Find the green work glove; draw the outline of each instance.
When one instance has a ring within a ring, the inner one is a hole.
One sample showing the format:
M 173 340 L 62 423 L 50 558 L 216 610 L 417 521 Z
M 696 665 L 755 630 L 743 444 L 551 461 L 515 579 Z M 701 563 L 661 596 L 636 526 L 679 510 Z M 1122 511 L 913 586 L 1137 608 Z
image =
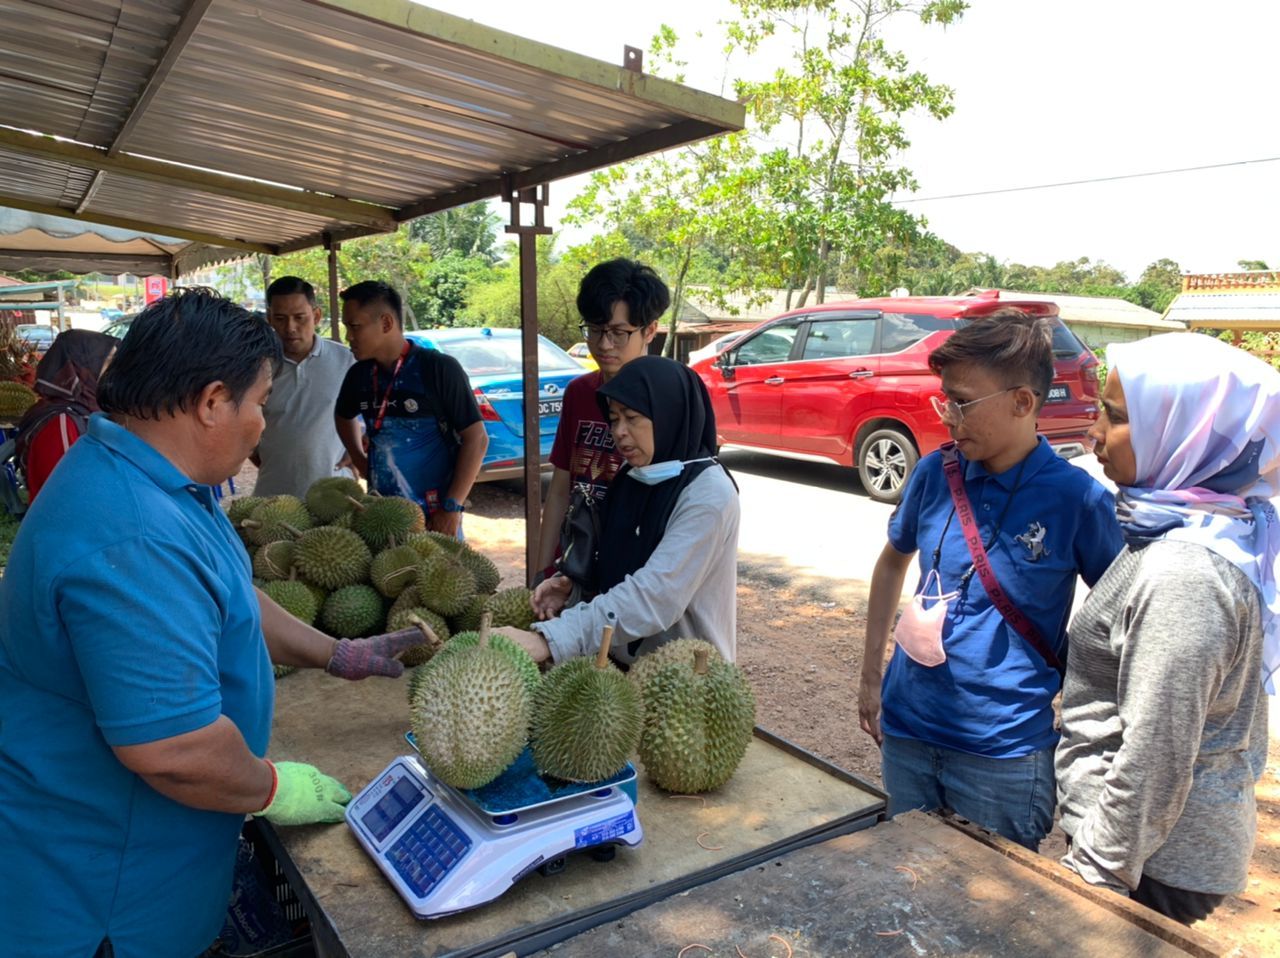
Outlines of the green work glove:
M 276 777 L 275 788 L 267 806 L 256 814 L 277 825 L 298 825 L 339 822 L 343 820 L 346 805 L 352 796 L 341 783 L 308 764 L 292 762 L 270 763 Z

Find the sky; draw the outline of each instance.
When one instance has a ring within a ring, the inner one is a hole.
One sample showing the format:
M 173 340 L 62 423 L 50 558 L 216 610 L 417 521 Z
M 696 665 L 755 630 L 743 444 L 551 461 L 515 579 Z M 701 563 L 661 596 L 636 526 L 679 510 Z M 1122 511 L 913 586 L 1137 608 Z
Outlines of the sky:
M 962 22 L 946 29 L 899 22 L 885 38 L 934 82 L 948 84 L 955 92 L 955 113 L 947 119 L 907 118 L 912 145 L 902 159 L 921 185 L 906 208 L 926 218 L 930 229 L 962 250 L 988 252 L 1001 261 L 1043 265 L 1084 257 L 1107 261 L 1134 281 L 1149 262 L 1169 257 L 1186 272 L 1230 271 L 1240 259 L 1260 259 L 1280 267 L 1280 160 L 1147 178 L 959 199 L 939 199 L 947 195 L 1280 157 L 1280 128 L 1274 107 L 1280 50 L 1280 3 L 1275 0 L 1220 0 L 1212 4 L 1175 0 L 973 0 Z M 672 26 L 681 38 L 687 84 L 715 93 L 728 90 L 718 22 L 733 14 L 728 0 L 650 0 L 632 5 L 585 0 L 491 0 L 482 6 L 459 0 L 431 0 L 429 6 L 609 62 L 620 63 L 624 44 L 645 48 L 662 23 Z M 787 51 L 779 46 L 749 63 L 729 63 L 728 77 L 781 66 Z M 580 188 L 580 181 L 566 180 L 552 185 L 551 223 L 558 226 L 564 202 Z

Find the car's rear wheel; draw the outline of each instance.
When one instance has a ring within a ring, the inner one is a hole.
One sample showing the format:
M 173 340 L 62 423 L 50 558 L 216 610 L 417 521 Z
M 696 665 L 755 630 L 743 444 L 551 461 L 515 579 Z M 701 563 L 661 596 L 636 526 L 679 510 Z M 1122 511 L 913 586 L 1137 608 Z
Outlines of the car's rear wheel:
M 904 432 L 891 428 L 875 430 L 860 445 L 857 466 L 862 485 L 870 497 L 882 502 L 895 503 L 899 500 L 908 478 L 920 458 L 910 438 Z

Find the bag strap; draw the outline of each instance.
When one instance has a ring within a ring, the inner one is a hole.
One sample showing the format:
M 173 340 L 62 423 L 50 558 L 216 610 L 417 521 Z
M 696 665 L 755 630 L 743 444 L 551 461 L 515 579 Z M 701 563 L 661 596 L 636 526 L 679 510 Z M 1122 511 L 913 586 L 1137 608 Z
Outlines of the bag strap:
M 1064 665 L 1032 621 L 1014 604 L 995 577 L 964 486 L 963 476 L 954 443 L 948 443 L 941 448 L 944 473 L 955 508 L 955 513 L 960 522 L 964 539 L 970 553 L 974 567 L 990 599 L 1007 623 L 1061 675 L 1065 674 Z

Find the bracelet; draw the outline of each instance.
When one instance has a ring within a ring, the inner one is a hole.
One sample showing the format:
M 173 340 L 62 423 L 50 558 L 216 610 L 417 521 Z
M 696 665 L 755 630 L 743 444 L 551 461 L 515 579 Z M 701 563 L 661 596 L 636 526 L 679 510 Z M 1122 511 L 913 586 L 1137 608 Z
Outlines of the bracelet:
M 277 769 L 274 764 L 269 760 L 263 759 L 270 769 L 272 776 L 272 784 L 267 799 L 260 812 L 265 812 L 273 803 L 275 799 L 279 782 Z

